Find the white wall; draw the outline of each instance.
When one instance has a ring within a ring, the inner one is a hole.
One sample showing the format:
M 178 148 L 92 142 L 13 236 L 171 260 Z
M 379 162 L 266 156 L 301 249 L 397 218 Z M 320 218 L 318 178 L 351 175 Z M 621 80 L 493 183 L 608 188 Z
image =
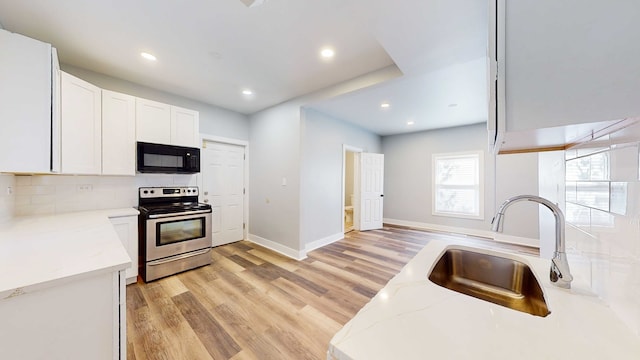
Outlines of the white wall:
M 83 69 L 64 64 L 61 65 L 62 70 L 102 88 L 139 97 L 199 111 L 200 127 L 201 133 L 242 140 L 247 140 L 249 137 L 249 121 L 246 115 L 222 108 L 158 90 L 113 77 Z
M 344 212 L 344 200 L 342 196 L 343 164 L 343 145 L 349 145 L 360 148 L 366 152 L 381 153 L 381 137 L 353 125 L 311 109 L 304 109 L 302 142 L 301 154 L 300 199 L 301 229 L 300 236 L 303 246 L 315 248 L 319 245 L 342 237 L 342 231 Z
M 504 201 L 513 196 L 526 194 L 531 195 L 538 195 L 539 191 L 538 158 L 538 153 L 525 153 L 521 154 L 497 155 L 495 167 L 495 209 Z M 529 244 L 539 246 L 539 225 L 539 212 L 540 204 L 526 201 L 517 203 L 509 207 L 504 219 L 502 234 L 532 239 Z M 545 207 L 543 210 L 551 213 Z M 497 234 L 498 238 L 502 235 Z
M 484 236 L 496 236 L 498 240 L 528 244 L 526 245 L 538 246 L 538 209 L 534 206 L 524 206 L 520 209 L 510 209 L 503 234 L 490 233 L 491 223 L 497 205 L 510 196 L 524 193 L 537 194 L 537 156 L 530 155 L 501 156 L 496 165 L 495 156 L 488 152 L 485 123 L 466 126 L 407 134 L 382 137 L 382 149 L 385 156 L 385 201 L 384 212 L 385 222 L 409 225 L 453 231 L 459 229 L 466 233 Z M 432 154 L 470 151 L 483 150 L 485 167 L 484 176 L 484 220 L 477 220 L 432 215 Z M 517 221 L 516 213 L 527 221 Z
M 5 174 L 0 174 L 0 223 L 6 221 L 12 217 L 14 213 L 15 191 L 15 179 L 13 175 Z
M 382 149 L 385 156 L 385 175 L 384 182 L 385 194 L 384 215 L 385 221 L 394 222 L 398 220 L 426 224 L 434 224 L 462 228 L 482 230 L 488 230 L 494 209 L 494 158 L 487 152 L 486 131 L 485 123 L 467 126 L 391 136 L 382 137 Z M 446 153 L 477 150 L 484 151 L 485 170 L 484 175 L 485 203 L 484 208 L 485 220 L 465 219 L 432 215 L 432 154 L 437 153 Z
M 305 245 L 301 239 L 300 207 L 301 203 L 300 179 L 302 175 L 300 167 L 303 132 L 301 114 L 301 108 L 316 101 L 335 96 L 376 84 L 401 75 L 397 67 L 391 66 L 305 96 L 294 99 L 254 114 L 250 116 L 250 134 L 249 138 L 251 149 L 250 178 L 250 239 L 269 245 L 275 244 L 281 250 L 292 256 L 304 256 Z M 287 178 L 287 185 L 282 187 L 282 178 Z
M 566 156 L 566 216 L 568 225 L 566 231 L 570 267 L 573 272 L 590 282 L 592 289 L 603 299 L 636 334 L 640 335 L 640 182 L 639 174 L 640 123 L 612 134 L 604 139 L 585 144 L 578 149 L 568 150 Z M 571 174 L 571 162 L 578 158 L 582 159 L 580 166 L 586 175 L 577 181 Z M 603 155 L 608 159 L 605 163 L 608 169 L 605 173 L 594 171 Z M 581 259 L 585 259 L 591 267 L 581 274 Z M 593 184 L 605 185 L 594 192 Z M 577 254 L 580 258 L 571 257 Z
M 294 251 L 301 250 L 299 239 L 300 227 L 299 212 L 300 147 L 300 105 L 295 103 L 286 103 L 252 116 L 251 123 L 250 140 L 251 148 L 249 177 L 250 197 L 249 213 L 250 223 L 250 234 L 274 242 Z M 282 185 L 283 178 L 287 180 L 287 186 Z

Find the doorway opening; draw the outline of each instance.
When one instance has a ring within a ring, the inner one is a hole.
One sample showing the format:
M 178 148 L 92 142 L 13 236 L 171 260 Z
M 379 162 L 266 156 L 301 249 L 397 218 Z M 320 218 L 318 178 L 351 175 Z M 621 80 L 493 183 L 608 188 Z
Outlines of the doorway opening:
M 343 233 L 346 233 L 358 228 L 358 220 L 359 209 L 357 205 L 358 203 L 358 175 L 359 168 L 357 165 L 359 162 L 359 155 L 364 150 L 346 145 L 343 145 L 343 172 L 342 203 L 342 212 L 341 212 L 343 228 Z

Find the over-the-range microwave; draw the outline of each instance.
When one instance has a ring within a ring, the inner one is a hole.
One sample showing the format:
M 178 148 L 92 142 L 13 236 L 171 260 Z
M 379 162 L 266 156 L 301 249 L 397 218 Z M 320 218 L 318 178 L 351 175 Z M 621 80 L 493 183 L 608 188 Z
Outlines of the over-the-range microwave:
M 137 171 L 141 173 L 156 173 L 179 174 L 192 174 L 200 172 L 200 149 L 196 148 L 171 145 L 141 142 L 137 142 Z

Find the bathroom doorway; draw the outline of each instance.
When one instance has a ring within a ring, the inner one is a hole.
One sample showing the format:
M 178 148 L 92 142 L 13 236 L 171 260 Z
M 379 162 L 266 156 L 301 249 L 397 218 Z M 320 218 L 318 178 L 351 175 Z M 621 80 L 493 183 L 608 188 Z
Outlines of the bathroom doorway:
M 359 155 L 364 150 L 347 145 L 343 145 L 343 176 L 342 199 L 342 203 L 343 233 L 347 233 L 358 228 L 357 222 L 359 210 L 357 206 L 358 200 L 358 171 Z

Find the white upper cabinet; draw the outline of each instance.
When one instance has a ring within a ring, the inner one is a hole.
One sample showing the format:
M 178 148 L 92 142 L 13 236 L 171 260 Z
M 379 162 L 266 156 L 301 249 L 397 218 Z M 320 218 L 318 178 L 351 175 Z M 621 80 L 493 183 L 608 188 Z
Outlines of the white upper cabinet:
M 141 98 L 136 98 L 136 135 L 137 141 L 144 142 L 169 144 L 171 141 L 171 109 L 170 105 Z
M 145 99 L 136 98 L 136 141 L 194 147 L 199 147 L 199 112 Z
M 101 89 L 85 81 L 61 71 L 61 172 L 68 174 L 101 174 L 101 153 L 102 149 L 101 142 Z
M 577 0 L 559 1 L 554 0 L 520 1 L 492 0 L 491 5 L 490 35 L 489 44 L 491 99 L 489 129 L 497 133 L 499 147 L 518 148 L 522 139 L 531 139 L 532 145 L 553 146 L 549 143 L 555 136 L 565 144 L 625 118 L 640 116 L 640 71 L 637 63 L 640 58 L 640 34 L 637 24 L 640 2 L 620 0 L 591 2 Z
M 57 65 L 57 58 L 52 53 L 51 45 L 17 34 L 0 29 L 0 172 L 39 173 L 49 173 L 51 166 L 52 72 L 52 64 Z
M 111 91 L 106 90 L 102 90 L 102 174 L 107 175 L 135 175 L 136 133 L 136 98 L 132 96 Z
M 171 106 L 171 143 L 175 145 L 193 147 L 200 147 L 199 140 L 199 112 L 174 106 Z

